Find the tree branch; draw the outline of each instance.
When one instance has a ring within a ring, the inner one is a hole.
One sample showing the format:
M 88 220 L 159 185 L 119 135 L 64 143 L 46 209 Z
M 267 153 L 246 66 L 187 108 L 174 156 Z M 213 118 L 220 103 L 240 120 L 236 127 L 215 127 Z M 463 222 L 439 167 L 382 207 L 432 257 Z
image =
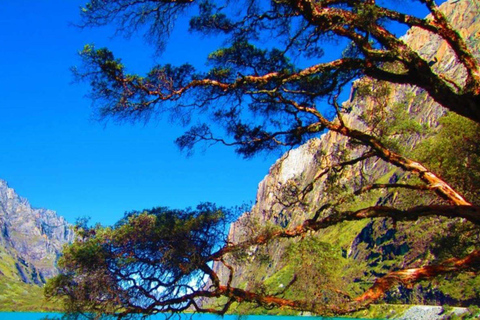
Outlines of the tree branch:
M 318 124 L 314 124 L 310 125 L 310 131 L 314 132 L 320 128 L 326 128 L 341 134 L 347 137 L 358 141 L 364 145 L 371 148 L 381 159 L 416 175 L 442 198 L 456 205 L 472 205 L 467 200 L 444 181 L 420 163 L 407 158 L 389 149 L 375 137 L 364 132 L 355 129 L 351 129 L 344 125 L 327 120 L 317 109 L 300 106 L 297 102 L 282 98 L 282 102 L 290 104 L 299 110 L 305 111 L 315 115 L 319 121 Z
M 403 210 L 397 208 L 385 206 L 374 206 L 365 208 L 355 211 L 349 211 L 333 214 L 323 218 L 306 220 L 303 224 L 291 229 L 284 229 L 258 235 L 238 244 L 229 244 L 211 255 L 207 260 L 216 260 L 228 253 L 234 252 L 248 248 L 252 246 L 264 245 L 275 239 L 286 238 L 295 238 L 301 236 L 310 231 L 316 231 L 327 228 L 345 221 L 352 221 L 375 218 L 391 218 L 397 221 L 415 221 L 422 217 L 437 216 L 441 216 L 451 218 L 462 218 L 467 220 L 476 225 L 480 225 L 480 207 L 471 205 L 430 205 L 428 206 L 418 206 Z
M 397 285 L 401 285 L 409 287 L 422 280 L 428 280 L 441 275 L 449 274 L 453 274 L 472 269 L 474 270 L 478 270 L 480 265 L 480 250 L 476 250 L 463 258 L 452 258 L 447 260 L 440 264 L 426 266 L 418 268 L 412 268 L 391 272 L 384 276 L 376 280 L 373 286 L 360 296 L 354 299 L 357 302 L 375 301 L 383 297 L 386 292 Z

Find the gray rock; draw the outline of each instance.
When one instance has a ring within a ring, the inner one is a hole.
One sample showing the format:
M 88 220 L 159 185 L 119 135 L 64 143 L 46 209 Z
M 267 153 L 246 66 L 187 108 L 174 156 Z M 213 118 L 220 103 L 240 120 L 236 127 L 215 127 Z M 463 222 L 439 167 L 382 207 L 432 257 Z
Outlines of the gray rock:
M 312 219 L 317 210 L 330 201 L 332 197 L 325 181 L 329 178 L 328 173 L 315 180 L 328 164 L 336 161 L 335 157 L 340 157 L 345 149 L 350 149 L 349 159 L 353 159 L 365 150 L 361 148 L 344 147 L 349 143 L 345 137 L 334 132 L 328 132 L 285 154 L 271 167 L 268 175 L 259 183 L 256 202 L 253 208 L 238 219 L 231 227 L 229 235 L 229 242 L 237 243 L 255 235 L 265 226 L 288 228 L 294 228 L 308 219 Z M 379 264 L 395 255 L 405 256 L 405 263 L 422 263 L 417 254 L 422 248 L 409 252 L 411 245 L 389 225 L 381 221 L 374 225 L 367 222 L 364 228 L 359 231 L 357 237 L 352 240 L 344 255 L 364 263 L 370 256 L 375 248 Z M 247 260 L 235 266 L 235 261 L 228 261 L 236 269 L 233 285 L 246 286 L 251 283 L 265 280 L 282 268 L 281 257 L 284 250 L 284 243 L 280 242 L 272 248 L 250 247 L 246 253 Z M 403 38 L 407 45 L 418 51 L 420 55 L 428 61 L 436 57 L 438 61 L 435 66 L 438 72 L 460 83 L 465 79 L 465 69 L 456 63 L 453 54 L 446 44 L 433 35 L 413 27 Z M 404 103 L 409 115 L 420 123 L 425 124 L 434 132 L 439 128 L 438 119 L 445 114 L 445 110 L 418 88 L 405 85 L 391 85 L 391 93 L 386 104 Z M 353 190 L 357 189 L 363 179 L 369 179 L 365 183 L 372 183 L 383 177 L 392 182 L 397 182 L 404 174 L 390 165 L 377 159 L 370 159 L 361 164 L 351 166 L 343 171 L 344 175 L 336 181 L 338 186 L 346 186 Z M 442 3 L 442 9 L 455 28 L 460 31 L 471 47 L 476 49 L 474 54 L 479 56 L 478 36 L 480 29 L 477 12 L 468 0 Z M 362 97 L 352 94 L 349 100 L 343 105 L 352 111 L 344 116 L 344 122 L 350 127 L 362 130 L 366 126 L 360 119 L 360 114 L 372 107 L 373 103 L 369 97 Z M 414 148 L 425 136 L 420 133 L 413 133 L 399 139 L 400 144 Z M 406 316 L 414 315 L 419 317 L 411 319 L 426 319 L 430 315 L 434 316 L 437 309 L 418 308 L 412 310 Z M 393 202 L 396 194 L 385 192 L 372 204 L 387 205 Z M 299 197 L 289 196 L 307 188 L 313 189 L 302 201 L 308 205 L 293 203 Z M 218 262 L 214 266 L 222 281 L 226 282 L 230 272 Z M 262 255 L 270 257 L 269 266 L 259 274 L 260 262 L 256 262 L 256 257 Z M 394 265 L 389 268 L 401 268 L 403 265 Z M 315 236 L 322 237 L 322 233 L 318 232 Z M 365 177 L 360 176 L 359 172 L 363 172 Z M 388 270 L 379 269 L 382 273 Z
M 449 316 L 454 315 L 458 316 L 468 312 L 468 309 L 464 308 L 453 308 L 447 311 L 445 311 L 442 307 L 438 306 L 413 306 L 406 311 L 403 315 L 394 319 L 403 320 L 437 320 L 448 319 Z
M 52 210 L 32 208 L 28 201 L 15 193 L 14 189 L 8 187 L 6 181 L 0 180 L 0 250 L 11 257 L 15 261 L 14 265 L 15 273 L 21 281 L 40 285 L 48 279 L 58 273 L 56 263 L 61 253 L 63 245 L 73 240 L 74 235 L 69 223 L 59 216 Z

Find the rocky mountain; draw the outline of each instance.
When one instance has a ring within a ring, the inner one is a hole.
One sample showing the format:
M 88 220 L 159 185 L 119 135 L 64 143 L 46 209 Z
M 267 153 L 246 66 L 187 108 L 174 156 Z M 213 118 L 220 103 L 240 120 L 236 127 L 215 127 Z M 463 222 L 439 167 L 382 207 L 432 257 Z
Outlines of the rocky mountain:
M 21 282 L 40 286 L 45 283 L 47 279 L 57 274 L 56 261 L 61 252 L 63 245 L 73 240 L 73 232 L 65 219 L 59 216 L 52 210 L 32 208 L 28 201 L 15 193 L 14 189 L 8 187 L 6 181 L 0 180 L 0 278 L 2 282 L 9 281 Z
M 328 295 L 328 283 L 335 283 L 347 292 L 355 293 L 370 286 L 374 278 L 406 266 L 421 266 L 447 255 L 438 248 L 438 243 L 455 248 L 447 237 L 464 226 L 461 221 L 451 222 L 436 218 L 409 223 L 395 223 L 388 219 L 369 220 L 343 223 L 309 235 L 295 243 L 280 240 L 268 246 L 255 247 L 240 257 L 231 257 L 227 262 L 234 270 L 233 285 L 248 289 L 254 288 L 274 292 L 287 287 L 291 289 L 293 297 L 312 295 Z M 229 241 L 235 244 L 264 230 L 279 228 L 293 228 L 314 216 L 317 210 L 340 194 L 350 194 L 360 186 L 372 183 L 399 183 L 408 176 L 401 170 L 375 158 L 364 161 L 337 172 L 333 170 L 327 174 L 320 174 L 332 163 L 346 157 L 351 159 L 361 154 L 364 150 L 351 144 L 345 137 L 333 132 L 329 132 L 287 153 L 272 166 L 269 173 L 259 185 L 255 206 L 230 227 Z M 441 119 L 447 112 L 421 90 L 410 86 L 375 83 L 368 78 L 355 81 L 350 99 L 343 104 L 343 108 L 351 110 L 343 120 L 348 126 L 361 129 L 372 128 L 373 119 L 368 119 L 368 113 L 378 115 L 375 106 L 379 101 L 385 105 L 388 112 L 378 125 L 393 126 L 402 120 L 402 125 L 411 128 L 403 134 L 394 134 L 385 141 L 393 146 L 400 145 L 404 154 L 416 155 L 417 146 L 427 139 L 434 137 L 442 130 Z M 386 298 L 390 302 L 424 303 L 465 305 L 480 298 L 480 293 L 475 288 L 480 282 L 480 277 L 472 276 L 470 278 L 432 284 L 422 284 L 414 289 L 408 288 L 399 289 Z M 430 33 L 413 28 L 403 38 L 408 45 L 417 50 L 428 61 L 434 61 L 438 72 L 455 81 L 462 81 L 465 71 L 459 66 L 447 45 Z M 444 2 L 441 9 L 480 59 L 480 19 L 478 8 L 473 1 L 460 0 Z M 336 210 L 354 210 L 373 205 L 393 205 L 400 208 L 408 206 L 409 194 L 396 191 L 379 190 L 343 202 Z M 310 263 L 306 265 L 288 258 L 291 250 L 305 253 Z M 226 282 L 231 271 L 218 262 L 215 267 L 222 280 Z M 431 203 L 432 199 L 426 196 L 415 204 Z M 298 202 L 300 191 L 311 190 Z M 306 282 L 312 282 L 317 289 L 309 287 Z M 309 269 L 316 269 L 316 273 L 309 273 Z M 318 259 L 311 259 L 312 255 L 318 255 Z M 376 95 L 379 91 L 383 91 L 382 96 Z M 321 283 L 325 284 L 320 294 Z M 300 243 L 308 243 L 306 248 Z

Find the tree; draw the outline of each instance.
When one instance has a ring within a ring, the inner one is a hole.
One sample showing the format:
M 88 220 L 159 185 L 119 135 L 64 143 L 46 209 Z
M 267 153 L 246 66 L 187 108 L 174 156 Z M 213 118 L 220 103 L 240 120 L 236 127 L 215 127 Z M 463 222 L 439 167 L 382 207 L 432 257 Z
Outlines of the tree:
M 443 262 L 418 268 L 393 271 L 375 282 L 372 287 L 353 299 L 341 293 L 333 300 L 309 302 L 281 297 L 283 292 L 248 291 L 232 286 L 233 269 L 224 258 L 253 246 L 263 245 L 280 238 L 298 238 L 344 221 L 389 217 L 395 221 L 412 220 L 428 217 L 462 218 L 475 226 L 479 226 L 480 208 L 425 165 L 408 157 L 409 152 L 404 152 L 389 143 L 390 135 L 400 134 L 382 127 L 396 110 L 405 111 L 405 107 L 379 103 L 389 94 L 388 84 L 410 85 L 420 89 L 444 108 L 480 124 L 480 66 L 471 49 L 433 0 L 411 1 L 411 7 L 426 9 L 430 14 L 426 19 L 402 11 L 395 2 L 346 0 L 248 1 L 233 2 L 225 1 L 91 0 L 82 11 L 84 26 L 95 26 L 116 23 L 121 31 L 131 34 L 138 30 L 147 30 L 148 39 L 161 51 L 178 15 L 188 15 L 195 11 L 190 20 L 191 31 L 224 39 L 226 45 L 211 53 L 208 59 L 210 70 L 201 73 L 191 65 L 157 65 L 145 76 L 127 73 L 126 68 L 108 49 L 87 45 L 81 53 L 84 63 L 76 72 L 79 79 L 89 81 L 100 117 L 134 121 L 148 118 L 157 113 L 172 113 L 184 122 L 194 118 L 208 121 L 190 127 L 176 142 L 183 149 L 191 150 L 198 143 L 220 143 L 231 146 L 246 158 L 261 152 L 289 148 L 327 131 L 335 132 L 346 137 L 350 143 L 347 150 L 340 150 L 314 177 L 312 184 L 347 167 L 377 158 L 406 172 L 406 183 L 365 183 L 347 196 L 360 195 L 375 189 L 402 189 L 433 193 L 435 200 L 429 204 L 403 207 L 380 205 L 368 206 L 355 210 L 336 211 L 346 199 L 343 195 L 313 212 L 312 218 L 292 229 L 266 230 L 239 243 L 231 244 L 224 238 L 210 237 L 208 231 L 218 228 L 214 219 L 197 229 L 193 226 L 206 222 L 202 214 L 186 214 L 192 220 L 192 228 L 181 229 L 181 239 L 188 239 L 180 251 L 171 248 L 174 238 L 150 240 L 150 236 L 126 242 L 119 236 L 125 232 L 144 233 L 143 222 L 156 227 L 148 228 L 156 238 L 159 214 L 155 210 L 148 215 L 132 214 L 128 223 L 109 229 L 97 228 L 66 251 L 63 265 L 68 274 L 53 281 L 47 290 L 50 295 L 66 296 L 71 305 L 87 311 L 109 311 L 113 301 L 122 313 L 194 310 L 225 313 L 233 302 L 254 302 L 264 306 L 281 306 L 320 313 L 343 313 L 359 309 L 380 298 L 396 284 L 407 285 L 442 274 L 463 272 L 479 265 L 480 251 L 477 247 L 463 257 L 452 257 Z M 419 28 L 444 40 L 463 71 L 462 77 L 453 78 L 436 68 L 437 58 L 430 60 L 409 46 L 395 34 L 398 26 Z M 358 110 L 364 126 L 349 124 L 349 109 L 338 103 L 339 96 L 354 82 L 354 91 L 367 87 L 386 88 L 376 101 L 372 89 L 366 95 L 374 109 Z M 96 283 L 120 293 L 116 297 L 102 290 L 85 295 L 85 285 L 90 276 L 100 277 Z M 331 39 L 337 41 L 341 49 L 333 59 L 323 63 L 323 42 Z M 164 258 L 147 262 L 149 275 L 141 274 L 145 256 L 153 248 L 166 250 Z M 223 263 L 231 272 L 228 282 L 223 284 L 211 265 L 214 261 Z M 314 187 L 293 190 L 290 205 L 300 204 Z M 218 307 L 207 308 L 199 301 L 208 298 L 222 298 Z M 181 222 L 185 213 L 173 210 L 166 215 Z M 199 246 L 191 242 L 201 235 L 205 230 L 207 239 Z M 184 256 L 191 248 L 196 259 Z M 188 283 L 193 277 L 200 281 L 196 285 Z M 268 41 L 274 35 L 276 42 Z M 339 181 L 331 178 L 332 185 Z
M 199 293 L 194 291 L 205 286 L 206 277 L 212 273 L 210 263 L 211 255 L 223 245 L 228 217 L 226 211 L 208 202 L 197 206 L 195 210 L 172 210 L 161 207 L 142 212 L 130 212 L 113 227 L 103 228 L 99 226 L 90 228 L 85 225 L 76 225 L 78 240 L 65 250 L 58 264 L 68 272 L 57 277 L 47 285 L 45 291 L 47 296 L 60 295 L 64 297 L 67 310 L 71 312 L 89 311 L 103 313 L 125 313 L 154 312 L 157 307 L 164 311 L 182 311 L 188 309 L 195 301 L 188 296 L 209 296 L 209 292 Z

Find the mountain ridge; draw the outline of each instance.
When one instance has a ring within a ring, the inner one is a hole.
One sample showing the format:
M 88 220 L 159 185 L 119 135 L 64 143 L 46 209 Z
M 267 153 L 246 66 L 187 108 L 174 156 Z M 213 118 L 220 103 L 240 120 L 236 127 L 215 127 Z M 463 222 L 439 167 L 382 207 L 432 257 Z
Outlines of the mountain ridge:
M 317 210 L 330 201 L 336 192 L 344 192 L 343 187 L 357 191 L 366 178 L 358 172 L 364 172 L 367 177 L 367 184 L 401 182 L 408 174 L 387 163 L 372 158 L 354 165 L 338 174 L 326 174 L 317 179 L 324 168 L 349 153 L 350 159 L 360 156 L 365 149 L 351 147 L 346 137 L 330 131 L 285 154 L 271 167 L 268 175 L 259 183 L 256 202 L 251 211 L 244 214 L 230 227 L 229 242 L 237 243 L 271 228 L 293 228 L 312 218 Z M 397 224 L 388 219 L 378 219 L 339 224 L 307 236 L 314 238 L 311 243 L 317 245 L 323 244 L 337 257 L 329 268 L 321 269 L 327 273 L 334 268 L 352 273 L 343 286 L 357 292 L 362 287 L 366 287 L 375 278 L 384 275 L 390 270 L 397 270 L 407 265 L 420 266 L 436 258 L 434 242 L 463 223 L 457 221 L 447 222 L 441 219 L 428 220 L 423 219 L 413 223 Z M 415 132 L 392 137 L 388 142 L 405 146 L 404 153 L 412 153 L 418 144 L 442 130 L 439 120 L 448 113 L 423 91 L 412 86 L 387 84 L 387 95 L 375 97 L 375 87 L 379 89 L 382 84 L 363 77 L 355 82 L 349 100 L 344 103 L 343 108 L 352 110 L 342 119 L 351 129 L 370 130 L 371 119 L 364 117 L 365 113 L 375 114 L 375 98 L 381 99 L 389 107 L 385 119 L 393 123 L 398 110 L 408 110 L 403 121 L 413 126 L 415 122 L 423 125 L 415 127 Z M 229 257 L 226 263 L 235 270 L 232 285 L 249 290 L 280 288 L 286 287 L 291 279 L 293 266 L 284 260 L 290 245 L 282 239 L 271 245 L 263 247 L 253 247 L 237 262 L 238 257 Z M 417 50 L 426 61 L 437 61 L 434 67 L 453 81 L 464 81 L 466 71 L 456 63 L 453 55 L 444 42 L 439 42 L 435 36 L 417 28 L 411 28 L 403 38 L 406 44 Z M 456 290 L 446 287 L 454 285 L 439 282 L 436 286 L 422 285 L 414 289 L 402 288 L 393 291 L 386 297 L 387 301 L 404 303 L 414 301 L 424 303 L 466 305 L 469 301 L 461 302 L 462 298 L 479 300 L 478 294 L 474 293 L 468 298 L 461 292 L 462 282 L 458 282 Z M 470 1 L 447 1 L 440 7 L 454 27 L 462 34 L 476 56 L 480 58 L 479 46 L 480 24 L 476 8 Z M 367 196 L 359 196 L 353 201 L 343 204 L 338 210 L 352 211 L 375 205 L 405 206 L 406 197 L 396 191 L 373 191 Z M 218 262 L 214 267 L 223 282 L 227 282 L 231 271 Z M 298 192 L 307 189 L 312 190 L 302 199 L 305 204 L 298 204 Z M 292 297 L 302 297 L 301 289 L 297 288 Z M 479 280 L 474 277 L 466 281 L 471 286 Z M 327 184 L 328 180 L 334 178 L 337 184 L 332 187 Z M 319 281 L 340 281 L 333 276 Z M 368 93 L 360 94 L 361 88 L 372 88 Z M 415 232 L 422 234 L 421 241 L 416 241 Z M 425 196 L 425 203 L 431 200 Z M 311 288 L 312 293 L 318 292 Z
M 41 208 L 32 208 L 27 199 L 18 195 L 13 188 L 10 188 L 5 180 L 0 179 L 0 248 L 3 256 L 0 272 L 0 276 L 25 283 L 40 286 L 49 278 L 59 273 L 55 262 L 61 253 L 63 245 L 73 240 L 74 234 L 70 224 L 62 217 L 57 215 L 55 211 Z

